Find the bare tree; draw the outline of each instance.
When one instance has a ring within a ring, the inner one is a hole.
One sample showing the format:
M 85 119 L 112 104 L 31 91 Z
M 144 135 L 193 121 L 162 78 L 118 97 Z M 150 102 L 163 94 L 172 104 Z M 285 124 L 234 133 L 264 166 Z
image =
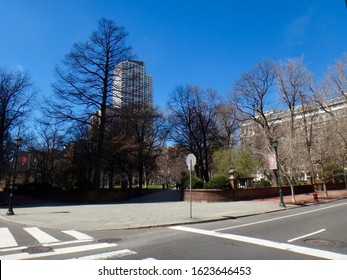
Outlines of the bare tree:
M 323 185 L 323 190 L 326 197 L 328 197 L 328 193 L 326 185 L 327 176 L 326 175 L 326 167 L 328 163 L 330 163 L 334 156 L 334 150 L 340 147 L 336 143 L 336 134 L 334 133 L 335 127 L 332 122 L 333 119 L 328 116 L 318 123 L 316 122 L 315 130 L 319 130 L 319 133 L 316 133 L 315 138 L 315 142 L 313 146 L 314 158 L 314 163 L 319 167 L 320 175 Z
M 176 143 L 182 147 L 188 152 L 194 153 L 197 159 L 197 164 L 196 169 L 198 176 L 207 182 L 209 181 L 209 171 L 212 160 L 212 154 L 216 147 L 217 123 L 216 109 L 218 100 L 216 92 L 210 89 L 205 91 L 197 87 L 188 85 L 177 87 L 172 94 L 168 105 L 169 119 L 171 132 L 170 133 L 170 138 Z
M 308 172 L 312 179 L 312 184 L 316 187 L 316 178 L 319 173 L 324 178 L 324 166 L 332 160 L 333 153 L 344 165 L 344 156 L 336 153 L 337 149 L 345 153 L 345 138 L 343 126 L 347 111 L 342 109 L 346 107 L 347 73 L 347 56 L 345 55 L 343 61 L 337 61 L 330 70 L 328 76 L 319 83 L 314 83 L 313 76 L 306 69 L 302 59 L 290 59 L 279 66 L 272 62 L 260 62 L 248 72 L 241 75 L 240 79 L 236 82 L 231 95 L 231 100 L 235 105 L 236 110 L 239 114 L 238 119 L 243 122 L 240 126 L 241 142 L 254 148 L 251 150 L 263 155 L 271 149 L 271 138 L 279 138 L 280 164 L 281 171 L 293 186 L 300 169 Z M 273 101 L 275 96 L 272 86 L 276 83 L 281 102 L 285 105 L 285 111 L 275 112 L 276 105 Z M 333 138 L 340 139 L 340 146 L 331 150 Z
M 66 162 L 66 166 L 68 178 L 68 187 L 74 187 L 88 189 L 92 187 L 91 185 L 93 174 L 93 164 L 95 160 L 96 143 L 92 136 L 88 125 L 80 125 L 74 127 L 72 134 L 73 140 L 66 145 L 64 149 L 64 155 Z
M 95 131 L 97 144 L 94 168 L 94 177 L 93 182 L 95 187 L 99 187 L 101 175 L 102 156 L 105 138 L 105 131 L 107 119 L 107 109 L 110 104 L 114 90 L 115 69 L 117 65 L 130 57 L 130 52 L 131 48 L 127 46 L 125 41 L 127 34 L 123 27 L 117 26 L 113 21 L 102 18 L 98 24 L 98 29 L 92 33 L 88 41 L 84 43 L 75 43 L 71 52 L 67 54 L 62 62 L 62 67 L 56 67 L 57 81 L 53 86 L 57 98 L 56 102 L 49 102 L 51 110 L 59 120 L 64 121 L 71 121 L 85 124 L 89 126 L 94 125 L 93 131 Z M 90 119 L 93 115 L 98 120 L 91 123 Z
M 313 186 L 317 189 L 316 182 L 316 177 L 315 162 L 313 150 L 313 145 L 314 147 L 316 139 L 315 137 L 317 133 L 316 128 L 316 121 L 318 114 L 319 110 L 319 106 L 314 99 L 314 95 L 315 89 L 311 85 L 311 92 L 303 92 L 299 94 L 299 99 L 300 105 L 299 105 L 302 122 L 300 131 L 303 141 L 301 142 L 307 157 L 306 159 L 309 163 L 309 167 L 304 169 L 310 170 L 310 174 Z
M 155 165 L 156 159 L 164 148 L 168 131 L 165 119 L 163 115 L 158 109 L 153 107 L 150 104 L 145 103 L 141 104 L 133 104 L 114 111 L 117 115 L 107 125 L 108 156 L 105 155 L 106 162 L 108 167 L 110 184 L 114 175 L 114 170 L 117 166 L 122 172 L 127 174 L 129 185 L 131 189 L 133 176 L 136 170 L 138 177 L 138 181 L 139 191 L 141 191 L 143 184 L 149 176 Z M 112 109 L 109 113 L 112 114 Z
M 341 60 L 337 60 L 334 65 L 334 66 L 329 69 L 329 71 L 328 78 L 332 86 L 332 93 L 334 98 L 338 95 L 344 97 L 347 101 L 347 54 L 344 54 L 343 59 Z
M 240 78 L 236 82 L 233 88 L 231 96 L 231 100 L 240 116 L 242 117 L 241 121 L 252 121 L 258 125 L 264 132 L 267 139 L 272 138 L 274 131 L 274 123 L 276 119 L 272 118 L 273 114 L 271 110 L 271 98 L 276 77 L 278 67 L 276 63 L 271 61 L 262 61 L 257 64 L 248 72 L 241 74 Z
M 347 132 L 345 128 L 347 127 L 347 117 L 345 116 L 340 116 L 338 120 L 334 123 L 336 123 L 334 137 L 335 145 L 337 146 L 334 150 L 334 155 L 338 163 L 344 168 L 344 172 L 346 172 L 347 166 Z
M 165 145 L 168 130 L 164 119 L 163 114 L 159 113 L 158 109 L 152 107 L 145 104 L 133 107 L 126 113 L 126 122 L 131 130 L 136 147 L 135 151 L 137 162 L 137 169 L 139 177 L 139 190 L 142 191 L 142 184 L 147 179 L 142 177 L 146 174 L 148 175 L 153 170 L 155 161 L 158 156 L 161 152 Z
M 224 147 L 231 147 L 237 144 L 239 140 L 238 137 L 239 137 L 238 133 L 239 127 L 239 118 L 234 116 L 237 114 L 234 104 L 230 102 L 222 102 L 216 106 L 217 125 L 218 129 L 218 135 L 217 139 L 219 143 L 219 146 Z
M 31 78 L 28 72 L 12 71 L 4 67 L 0 67 L 0 178 L 9 159 L 9 156 L 12 140 L 11 134 L 14 128 L 20 129 L 19 128 L 20 123 L 31 109 L 32 102 L 37 92 L 37 90 L 31 80 Z
M 283 174 L 287 179 L 291 187 L 292 201 L 295 202 L 294 187 L 298 166 L 299 168 L 298 161 L 299 155 L 298 153 L 301 143 L 298 137 L 298 131 L 301 126 L 301 119 L 296 117 L 298 113 L 298 106 L 300 103 L 300 96 L 302 96 L 309 90 L 311 83 L 311 75 L 307 70 L 303 62 L 303 58 L 299 59 L 289 59 L 284 63 L 281 66 L 278 72 L 278 78 L 277 87 L 279 91 L 281 100 L 285 107 L 288 113 L 285 117 L 286 119 L 282 125 L 282 144 L 286 149 L 281 149 Z
M 34 161 L 33 171 L 36 175 L 34 180 L 42 183 L 46 183 L 54 185 L 56 181 L 55 171 L 55 166 L 58 159 L 62 157 L 63 150 L 64 144 L 64 136 L 65 132 L 61 130 L 61 129 L 58 125 L 40 120 L 42 121 L 38 121 L 38 126 L 36 129 L 36 141 L 29 146 L 29 150 L 31 151 Z
M 346 159 L 347 147 L 346 143 L 347 137 L 345 130 L 347 115 L 347 111 L 346 107 L 347 101 L 347 55 L 345 54 L 342 60 L 337 60 L 333 66 L 329 68 L 327 76 L 322 81 L 317 89 L 314 93 L 315 100 L 321 110 L 327 115 L 324 119 L 324 126 L 317 128 L 323 131 L 324 129 L 326 134 L 322 142 L 322 136 L 317 138 L 324 144 L 320 144 L 321 148 L 317 153 L 320 157 L 318 163 L 321 167 L 323 178 L 324 188 L 326 196 L 328 196 L 325 184 L 325 176 L 324 164 L 329 161 L 333 161 L 339 164 L 344 168 L 346 167 L 347 163 Z
M 242 144 L 249 146 L 256 157 L 262 156 L 265 158 L 268 153 L 272 151 L 271 142 L 273 138 L 277 138 L 276 129 L 278 125 L 278 121 L 273 102 L 275 90 L 275 84 L 278 71 L 278 64 L 272 61 L 260 61 L 247 72 L 242 74 L 233 87 L 230 98 L 235 107 L 236 116 L 240 121 L 240 135 Z M 275 176 L 268 175 L 275 185 L 278 182 L 272 178 Z

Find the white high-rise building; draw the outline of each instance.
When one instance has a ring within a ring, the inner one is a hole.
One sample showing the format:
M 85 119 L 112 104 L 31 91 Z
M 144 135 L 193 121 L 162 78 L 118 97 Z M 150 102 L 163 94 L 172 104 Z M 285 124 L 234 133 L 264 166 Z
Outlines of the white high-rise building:
M 122 108 L 128 106 L 143 104 L 147 104 L 152 105 L 153 99 L 153 81 L 152 76 L 148 75 L 147 76 L 145 64 L 143 61 L 133 60 L 126 60 L 118 65 L 115 69 L 115 77 L 113 85 L 113 98 L 112 102 L 114 108 Z

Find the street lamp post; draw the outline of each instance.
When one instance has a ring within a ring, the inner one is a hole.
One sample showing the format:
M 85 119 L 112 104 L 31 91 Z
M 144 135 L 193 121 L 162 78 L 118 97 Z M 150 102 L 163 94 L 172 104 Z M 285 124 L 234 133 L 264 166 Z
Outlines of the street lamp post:
M 17 137 L 15 141 L 15 145 L 16 147 L 14 159 L 13 170 L 13 175 L 12 182 L 10 188 L 9 203 L 9 207 L 7 212 L 6 215 L 14 215 L 13 206 L 13 191 L 15 183 L 16 174 L 17 164 L 18 158 L 19 148 L 22 142 L 22 138 L 18 137 Z
M 284 204 L 282 189 L 281 185 L 281 181 L 279 169 L 278 152 L 278 142 L 277 140 L 273 140 L 271 143 L 272 147 L 274 148 L 276 160 L 277 169 L 276 170 L 276 174 L 279 190 L 280 202 L 279 206 L 282 207 L 286 207 L 285 202 Z

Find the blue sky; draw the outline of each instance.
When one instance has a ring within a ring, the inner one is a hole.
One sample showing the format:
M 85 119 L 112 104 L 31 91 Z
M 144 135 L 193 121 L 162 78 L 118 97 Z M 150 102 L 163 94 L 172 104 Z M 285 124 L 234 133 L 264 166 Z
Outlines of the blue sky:
M 29 71 L 43 95 L 51 94 L 51 84 L 54 80 L 54 68 L 69 51 L 75 42 L 87 40 L 91 32 L 96 29 L 98 20 L 102 17 L 114 20 L 116 24 L 124 26 L 129 33 L 128 41 L 138 59 L 146 61 L 148 73 L 153 75 L 154 83 L 154 103 L 165 107 L 170 92 L 177 86 L 187 83 L 205 88 L 209 87 L 215 89 L 222 95 L 227 95 L 236 79 L 261 59 L 283 60 L 304 55 L 304 60 L 309 69 L 318 77 L 322 76 L 330 65 L 347 51 L 347 9 L 344 0 L 293 0 L 289 1 L 273 0 L 215 0 L 211 1 L 197 0 L 182 0 L 172 1 L 145 0 L 0 0 L 0 65 L 15 69 L 24 69 Z

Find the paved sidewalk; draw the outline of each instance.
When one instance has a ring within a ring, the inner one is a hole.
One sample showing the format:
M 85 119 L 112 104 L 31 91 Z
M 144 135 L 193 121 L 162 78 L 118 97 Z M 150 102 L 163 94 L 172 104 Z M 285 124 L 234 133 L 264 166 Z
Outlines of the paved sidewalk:
M 6 215 L 7 207 L 0 207 L 0 219 L 20 224 L 34 226 L 65 229 L 88 230 L 104 230 L 137 228 L 162 226 L 218 220 L 253 215 L 299 207 L 303 204 L 307 204 L 314 203 L 312 194 L 296 196 L 297 205 L 290 202 L 291 197 L 283 197 L 288 208 L 283 208 L 279 206 L 279 198 L 264 199 L 260 200 L 210 203 L 199 202 L 193 202 L 192 207 L 192 218 L 190 218 L 190 202 L 175 201 L 178 196 L 177 192 L 168 190 L 158 193 L 153 196 L 141 197 L 125 203 L 111 204 L 71 205 L 58 204 L 46 206 L 27 206 L 14 208 L 15 215 L 11 216 Z M 319 193 L 319 198 L 320 202 L 347 197 L 347 190 L 341 191 L 329 191 L 329 199 L 324 198 Z M 161 198 L 165 202 L 159 202 Z
M 295 201 L 294 203 L 291 196 L 284 196 L 284 202 L 287 206 L 290 205 L 296 205 L 300 206 L 305 205 L 312 205 L 312 204 L 328 202 L 332 200 L 347 198 L 347 189 L 343 189 L 345 190 L 329 190 L 328 193 L 328 197 L 326 197 L 324 192 L 320 191 L 317 192 L 318 196 L 318 201 L 315 201 L 312 193 L 303 194 L 297 195 L 295 197 Z M 269 203 L 275 203 L 279 201 L 279 200 L 278 196 L 274 198 L 258 199 L 253 201 L 255 201 Z

